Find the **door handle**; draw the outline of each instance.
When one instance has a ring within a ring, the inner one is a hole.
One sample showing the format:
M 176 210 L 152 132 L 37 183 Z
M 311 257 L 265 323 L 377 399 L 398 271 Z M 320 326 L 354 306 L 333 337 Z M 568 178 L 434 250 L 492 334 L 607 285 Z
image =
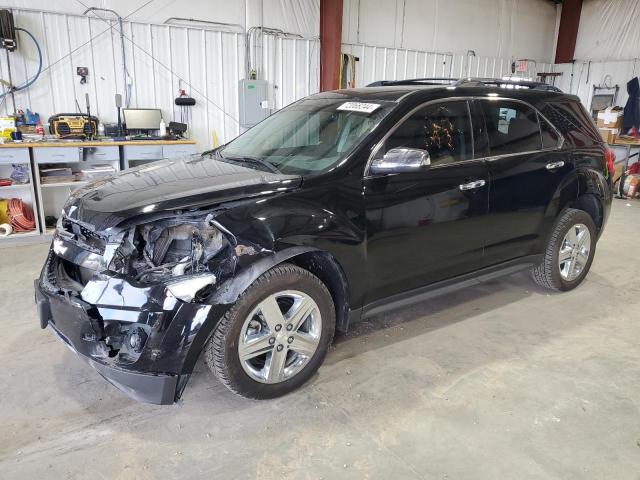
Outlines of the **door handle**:
M 546 167 L 547 170 L 554 170 L 562 167 L 566 164 L 565 163 L 564 161 L 559 161 L 555 162 L 552 162 L 547 164 Z
M 486 184 L 485 180 L 476 180 L 467 183 L 461 184 L 459 185 L 459 189 L 462 191 L 467 191 L 476 189 L 481 187 L 485 185 Z

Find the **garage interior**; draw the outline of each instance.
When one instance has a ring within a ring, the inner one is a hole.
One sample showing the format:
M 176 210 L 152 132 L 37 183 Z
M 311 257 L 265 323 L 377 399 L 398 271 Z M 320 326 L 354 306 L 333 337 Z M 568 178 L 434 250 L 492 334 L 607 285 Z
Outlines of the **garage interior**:
M 442 478 L 636 478 L 640 469 L 640 434 L 635 425 L 640 406 L 637 367 L 640 363 L 636 245 L 632 232 L 640 220 L 639 124 L 627 129 L 622 108 L 633 103 L 640 112 L 637 84 L 640 67 L 640 0 L 306 0 L 178 1 L 172 0 L 33 1 L 17 0 L 1 2 L 0 115 L 0 322 L 5 328 L 0 338 L 0 386 L 0 477 L 7 478 Z M 541 81 L 579 97 L 615 156 L 615 199 L 589 275 L 581 286 L 567 293 L 551 293 L 536 286 L 525 271 L 361 321 L 345 334 L 338 334 L 320 371 L 300 389 L 277 400 L 253 401 L 236 396 L 219 383 L 201 359 L 180 402 L 172 406 L 141 404 L 123 395 L 38 324 L 33 285 L 46 259 L 60 208 L 77 187 L 131 167 L 207 150 L 225 144 L 282 107 L 320 91 L 367 86 L 375 81 L 426 78 L 493 78 Z M 131 128 L 132 139 L 124 136 L 121 114 Z M 75 132 L 82 140 L 64 141 Z

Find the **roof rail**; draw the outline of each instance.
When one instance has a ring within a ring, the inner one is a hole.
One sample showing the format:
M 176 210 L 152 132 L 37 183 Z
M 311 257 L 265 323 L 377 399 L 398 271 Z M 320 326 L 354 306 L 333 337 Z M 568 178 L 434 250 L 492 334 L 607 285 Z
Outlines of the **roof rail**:
M 460 78 L 454 78 L 436 77 L 434 78 L 421 78 L 391 81 L 379 81 L 371 83 L 366 87 L 385 86 L 428 85 L 440 85 L 463 86 L 467 87 L 474 86 L 494 86 L 504 88 L 510 88 L 514 89 L 523 88 L 547 91 L 563 92 L 557 87 L 540 82 L 528 80 L 521 80 L 516 77 L 512 77 L 500 79 L 494 78 L 474 78 L 470 77 Z
M 517 77 L 511 77 L 502 79 L 490 78 L 461 78 L 454 84 L 457 86 L 496 86 L 509 88 L 509 86 L 532 89 L 549 91 L 562 92 L 559 88 L 552 85 L 549 85 L 542 82 L 527 80 L 522 80 Z
M 402 80 L 383 80 L 377 81 L 367 85 L 367 87 L 387 86 L 410 85 L 430 85 L 453 84 L 460 79 L 455 78 L 443 77 L 429 77 L 427 78 L 418 78 Z

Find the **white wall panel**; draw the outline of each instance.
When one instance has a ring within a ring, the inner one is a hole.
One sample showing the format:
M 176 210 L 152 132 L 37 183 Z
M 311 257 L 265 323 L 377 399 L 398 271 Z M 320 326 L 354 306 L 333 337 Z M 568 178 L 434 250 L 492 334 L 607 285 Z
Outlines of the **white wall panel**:
M 478 56 L 506 58 L 530 58 L 542 61 L 550 61 L 553 53 L 556 19 L 556 7 L 547 0 L 344 0 L 343 29 L 343 39 L 344 43 L 374 45 L 382 47 L 404 48 L 425 51 L 449 52 L 459 54 L 474 50 Z
M 620 87 L 616 103 L 621 106 L 625 105 L 628 98 L 626 83 L 634 77 L 640 75 L 640 59 L 635 60 L 623 61 L 596 62 L 580 61 L 573 64 L 561 64 L 555 65 L 556 71 L 564 73 L 556 80 L 556 85 L 564 91 L 579 96 L 583 105 L 588 108 L 590 107 L 594 84 L 612 86 L 616 84 Z
M 640 18 L 640 0 L 585 0 L 582 7 L 575 51 L 575 58 L 589 60 L 609 61 L 614 60 L 627 60 L 640 57 L 640 29 L 638 25 Z
M 124 21 L 125 47 L 130 93 L 129 105 L 133 108 L 160 108 L 166 120 L 180 120 L 181 109 L 173 104 L 180 87 L 196 100 L 188 121 L 192 134 L 201 149 L 212 147 L 214 133 L 222 144 L 238 135 L 238 81 L 245 76 L 245 38 L 244 34 L 183 27 Z M 76 98 L 84 112 L 86 92 L 90 95 L 92 110 L 104 122 L 115 122 L 117 115 L 114 99 L 116 92 L 125 96 L 126 87 L 123 72 L 121 46 L 118 23 L 85 16 L 27 10 L 14 10 L 16 25 L 26 28 L 38 39 L 43 51 L 44 72 L 31 88 L 16 93 L 17 108 L 28 108 L 39 113 L 44 122 L 54 113 L 77 112 Z M 270 84 L 272 105 L 278 108 L 319 90 L 319 43 L 317 39 L 278 38 L 265 34 L 262 39 L 263 76 Z M 37 56 L 35 47 L 29 38 L 21 32 L 18 51 L 10 56 L 14 84 L 20 85 L 37 71 Z M 81 85 L 75 69 L 79 66 L 89 67 L 88 84 Z M 8 95 L 0 108 L 0 113 L 4 115 L 13 110 Z M 6 78 L 7 68 L 5 57 L 0 54 L 0 78 Z M 282 0 L 279 4 L 284 9 L 290 0 Z

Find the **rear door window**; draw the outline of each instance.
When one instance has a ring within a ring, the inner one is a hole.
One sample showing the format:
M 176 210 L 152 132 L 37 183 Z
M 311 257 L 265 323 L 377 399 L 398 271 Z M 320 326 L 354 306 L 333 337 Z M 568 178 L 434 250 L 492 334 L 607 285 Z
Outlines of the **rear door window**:
M 541 129 L 542 145 L 544 149 L 556 148 L 559 144 L 560 138 L 556 130 L 543 118 L 539 117 L 540 127 Z
M 481 101 L 485 119 L 486 127 L 489 143 L 490 155 L 494 156 L 499 155 L 518 153 L 541 150 L 542 144 L 537 112 L 532 108 L 519 102 L 511 101 L 499 101 Z

